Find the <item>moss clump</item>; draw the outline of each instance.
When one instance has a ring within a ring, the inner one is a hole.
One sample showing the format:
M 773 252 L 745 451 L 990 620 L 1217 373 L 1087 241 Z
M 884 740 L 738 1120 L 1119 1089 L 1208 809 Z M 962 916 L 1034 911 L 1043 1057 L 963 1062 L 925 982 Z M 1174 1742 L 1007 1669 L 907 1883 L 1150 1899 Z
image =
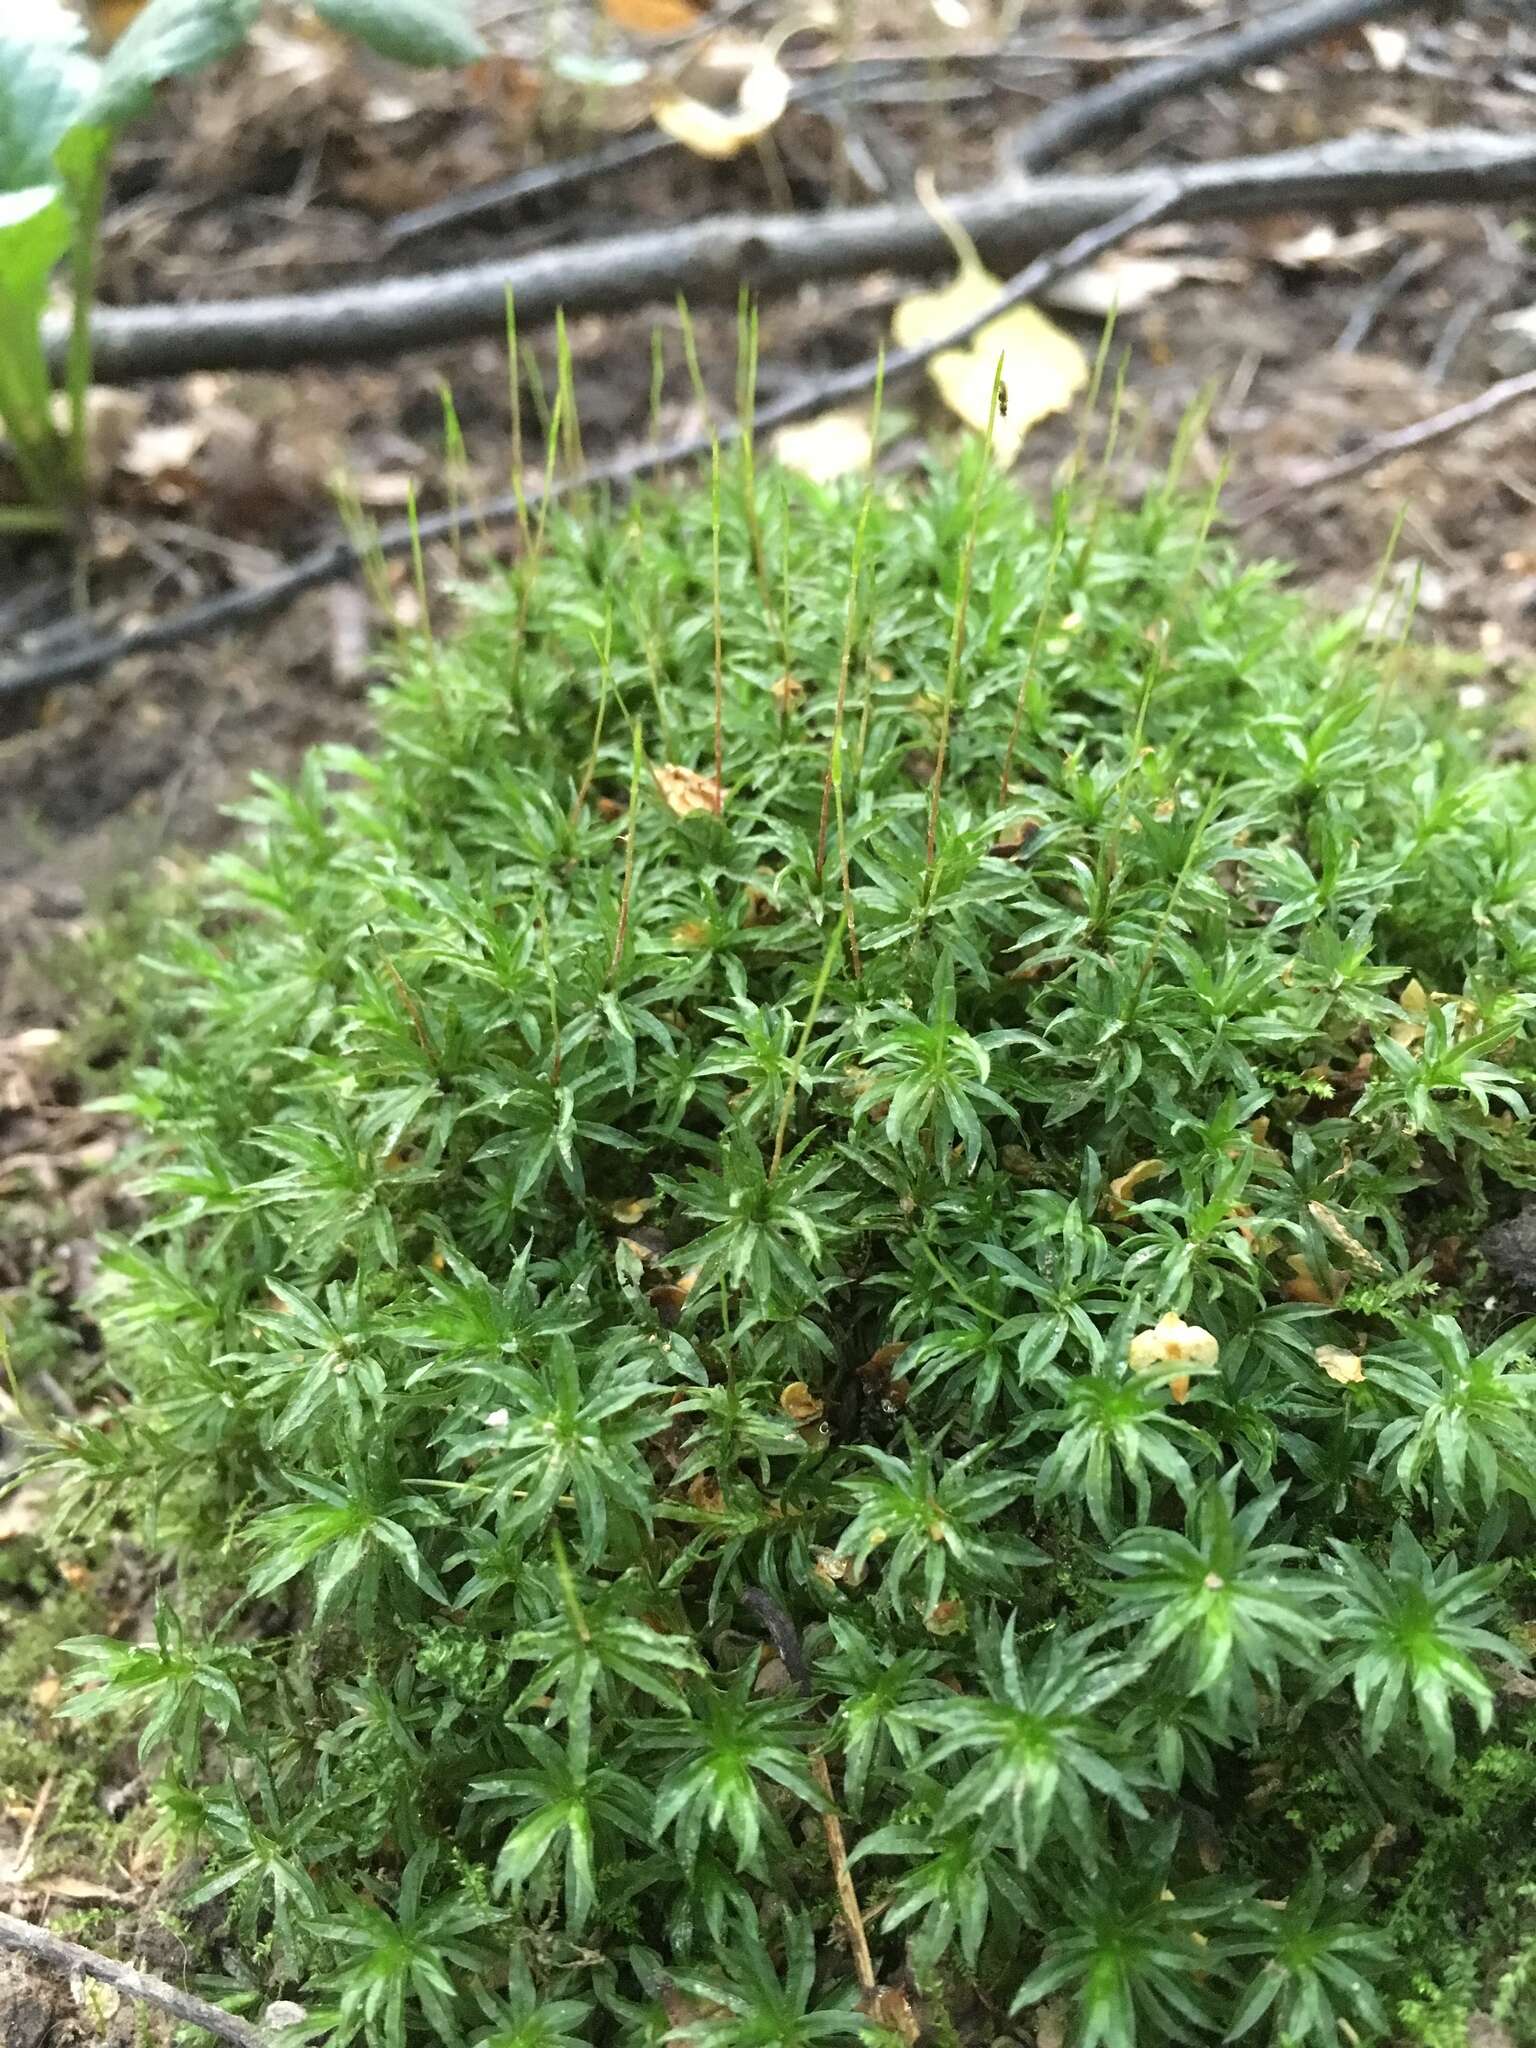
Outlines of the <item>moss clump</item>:
M 1455 1762 L 1490 1722 L 1513 1609 L 1499 1561 L 1529 1545 L 1536 1448 L 1525 1332 L 1487 1302 L 1474 1240 L 1528 1186 L 1536 787 L 1404 700 L 1354 622 L 1316 625 L 1265 569 L 1238 566 L 1173 492 L 1128 511 L 1064 497 L 1043 521 L 974 465 L 872 501 L 857 575 L 860 493 L 744 486 L 562 516 L 517 574 L 471 589 L 459 637 L 406 652 L 372 758 L 330 753 L 251 804 L 252 846 L 216 866 L 215 931 L 164 934 L 182 1016 L 133 1092 L 149 1130 L 158 1220 L 114 1259 L 106 1328 L 132 1404 L 76 1447 L 77 1478 L 177 1543 L 190 1574 L 157 1648 L 85 1643 L 82 1706 L 146 1700 L 172 1766 L 167 1797 L 271 1977 L 324 2003 L 339 2043 L 693 2040 L 766 2047 L 868 2033 L 817 1811 L 836 1798 L 889 2020 L 1059 1999 L 1081 2040 L 1122 2046 L 1235 2027 L 1289 2042 L 1378 2033 L 1405 1978 L 1380 1927 Z

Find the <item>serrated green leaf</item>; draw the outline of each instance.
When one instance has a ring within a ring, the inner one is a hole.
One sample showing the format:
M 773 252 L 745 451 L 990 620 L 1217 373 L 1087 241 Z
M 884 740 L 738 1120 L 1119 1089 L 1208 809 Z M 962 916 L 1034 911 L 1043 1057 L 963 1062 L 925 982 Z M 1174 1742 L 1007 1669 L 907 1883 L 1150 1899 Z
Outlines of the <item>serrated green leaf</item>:
M 467 64 L 485 54 L 484 45 L 456 0 L 316 0 L 316 12 L 329 24 L 387 58 L 419 68 Z

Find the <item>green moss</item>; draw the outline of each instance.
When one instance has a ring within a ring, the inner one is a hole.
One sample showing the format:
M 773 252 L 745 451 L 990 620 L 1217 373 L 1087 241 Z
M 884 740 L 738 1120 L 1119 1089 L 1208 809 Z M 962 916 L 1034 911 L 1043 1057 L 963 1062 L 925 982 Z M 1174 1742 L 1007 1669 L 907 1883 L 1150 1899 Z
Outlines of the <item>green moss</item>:
M 30 1870 L 41 1879 L 58 1872 L 100 1874 L 106 1854 L 120 1854 L 134 1837 L 134 1828 L 111 1821 L 98 1802 L 99 1793 L 132 1775 L 132 1749 L 127 1715 L 89 1726 L 56 1717 L 53 1710 L 60 1697 L 60 1640 L 106 1625 L 104 1603 L 90 1590 L 60 1589 L 55 1568 L 36 1539 L 13 1539 L 0 1547 L 0 1562 L 12 1575 L 0 1594 L 0 1804 L 12 1812 L 33 1810 L 46 1791 L 33 1841 Z
M 1525 1601 L 1536 1451 L 1526 1330 L 1494 1305 L 1470 1237 L 1530 1187 L 1536 780 L 1501 769 L 1394 683 L 1359 622 L 1321 623 L 1207 536 L 1209 511 L 1160 493 L 1132 512 L 1064 498 L 1043 521 L 974 465 L 870 502 L 858 576 L 859 493 L 726 487 L 559 518 L 536 560 L 467 592 L 459 636 L 406 649 L 372 758 L 332 752 L 250 804 L 251 844 L 211 872 L 208 921 L 163 933 L 160 1050 L 130 1091 L 151 1138 L 155 1223 L 111 1258 L 105 1326 L 133 1405 L 68 1449 L 73 1497 L 152 1519 L 186 1573 L 152 1645 L 82 1641 L 79 1713 L 135 1708 L 168 1770 L 166 1804 L 273 1989 L 306 1986 L 344 2043 L 690 2040 L 762 2048 L 868 2033 L 838 1917 L 813 1757 L 825 1755 L 879 1969 L 993 2011 L 1060 1997 L 1085 2043 L 1157 2043 L 1207 2029 L 1322 2043 L 1383 2032 L 1434 1929 L 1415 1871 L 1501 1811 L 1494 1677 Z

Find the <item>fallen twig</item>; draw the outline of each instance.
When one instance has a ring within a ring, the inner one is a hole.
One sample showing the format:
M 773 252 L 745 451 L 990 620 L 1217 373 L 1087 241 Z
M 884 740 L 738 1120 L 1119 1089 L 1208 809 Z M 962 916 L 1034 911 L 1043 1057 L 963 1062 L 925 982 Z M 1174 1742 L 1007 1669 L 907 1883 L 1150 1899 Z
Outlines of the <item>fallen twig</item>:
M 799 1633 L 786 1610 L 763 1589 L 753 1586 L 743 1594 L 743 1604 L 751 1608 L 767 1629 L 776 1651 L 790 1678 L 807 1695 L 811 1688 L 811 1674 Z
M 1234 76 L 1245 69 L 1361 23 L 1409 11 L 1418 0 L 1298 0 L 1204 42 L 1188 54 L 1156 60 L 1127 70 L 1113 79 L 1046 110 L 1022 130 L 1013 145 L 1017 162 L 1034 172 L 1060 160 L 1062 156 L 1169 99 Z
M 585 153 L 530 167 L 508 177 L 395 216 L 383 226 L 385 245 L 392 247 L 452 228 L 459 228 L 490 216 L 505 214 L 528 200 L 559 192 L 680 148 L 681 144 L 661 129 L 652 128 L 616 138 Z
M 818 1750 L 809 1757 L 812 1774 L 826 1802 L 821 1815 L 834 1882 L 857 1979 L 862 1993 L 874 1993 L 877 1982 L 858 1898 L 851 1878 L 845 1841 L 824 1754 Z M 798 1629 L 783 1607 L 761 1588 L 753 1586 L 743 1596 L 743 1604 L 752 1609 L 767 1630 L 791 1681 L 806 1695 L 811 1692 L 811 1675 Z
M 910 271 L 938 269 L 953 261 L 946 231 L 923 208 L 907 204 L 831 210 L 809 215 L 725 216 L 418 276 L 268 298 L 99 310 L 94 320 L 96 374 L 105 383 L 219 368 L 277 370 L 308 362 L 346 361 L 501 334 L 508 292 L 513 293 L 522 330 L 564 313 L 614 312 L 660 299 L 735 300 L 743 286 L 762 294 L 884 267 Z M 1238 218 L 1303 208 L 1330 210 L 1420 201 L 1482 201 L 1536 192 L 1536 137 L 1449 129 L 1419 137 L 1359 135 L 1291 151 L 1192 166 L 1179 173 L 1178 213 L 1185 218 Z M 1117 216 L 1160 188 L 1168 173 L 1152 169 L 1117 175 L 1053 177 L 1029 184 L 1003 183 L 951 199 L 949 208 L 989 262 L 1001 270 Z M 50 330 L 57 360 L 66 342 L 57 324 Z
M 260 621 L 284 609 L 306 591 L 355 575 L 364 564 L 361 549 L 343 537 L 311 553 L 262 583 L 217 597 L 130 632 L 98 637 L 0 673 L 0 700 L 97 676 L 125 658 L 156 653 Z M 1141 228 L 1167 216 L 1178 207 L 1183 181 L 1167 173 L 1128 210 L 1079 234 L 1057 251 L 1037 258 L 1011 279 L 991 304 L 957 328 L 916 347 L 893 351 L 883 359 L 886 383 L 917 373 L 941 350 L 964 343 L 1003 311 L 1040 293 Z M 865 361 L 758 408 L 753 419 L 754 432 L 769 432 L 872 393 L 881 371 L 880 358 Z M 621 489 L 645 477 L 709 454 L 714 436 L 703 431 L 661 447 L 630 451 L 551 486 L 554 498 L 594 485 Z M 415 546 L 458 535 L 466 519 L 463 508 L 382 528 L 367 547 L 368 558 L 407 556 Z M 517 525 L 540 494 L 539 485 L 520 495 L 509 491 L 471 510 L 475 525 L 486 530 Z M 728 422 L 717 431 L 722 446 L 740 438 L 741 422 Z
M 589 150 L 540 164 L 394 216 L 383 224 L 383 238 L 387 247 L 396 247 L 447 230 L 510 214 L 529 200 L 564 193 L 591 180 L 682 150 L 685 145 L 663 130 L 650 125 L 634 133 L 611 138 Z M 834 62 L 794 78 L 788 103 L 797 109 L 822 111 L 834 118 L 846 111 L 850 96 L 861 108 L 878 100 L 885 86 L 914 78 L 926 102 L 934 97 L 936 60 L 933 50 L 918 53 Z M 1021 40 L 981 51 L 944 54 L 944 69 L 963 72 L 967 86 L 984 94 L 1008 89 L 1008 77 L 998 71 L 1009 59 L 1037 54 L 1034 42 Z M 942 93 L 945 104 L 953 104 L 953 81 Z
M 1188 92 L 1360 22 L 1405 11 L 1418 0 L 1303 0 L 1225 34 L 1207 38 L 1193 54 L 1165 55 L 1123 72 L 1106 84 L 1073 95 L 1033 120 L 1016 138 L 1017 161 L 1032 172 L 1042 169 L 1074 148 L 1168 98 Z M 661 129 L 651 127 L 601 143 L 588 152 L 539 165 L 394 217 L 383 226 L 386 245 L 392 247 L 513 210 L 522 204 L 680 149 L 683 145 Z M 795 80 L 789 103 L 804 108 L 841 100 L 848 91 L 848 68 L 840 62 L 830 74 L 812 73 Z M 985 54 L 962 54 L 962 69 L 983 66 L 983 78 L 1009 57 L 1040 53 L 1037 37 L 1001 45 Z M 1113 44 L 1090 51 L 1098 58 L 1119 56 Z M 903 65 L 905 60 L 877 59 L 886 70 Z M 921 59 L 931 75 L 933 58 Z M 931 95 L 932 75 L 923 82 Z
M 846 1846 L 840 1819 L 836 1812 L 828 1768 L 823 1754 L 816 1752 L 810 1758 L 812 1774 L 827 1803 L 822 1818 L 835 1887 L 848 1936 L 852 1961 L 861 1991 L 867 1994 L 876 1990 L 877 1981 L 860 1906 L 849 1868 Z
M 1298 492 L 1314 490 L 1348 480 L 1398 456 L 1438 442 L 1522 399 L 1536 397 L 1536 369 L 1498 381 L 1477 395 L 1406 426 L 1374 436 L 1352 452 L 1325 462 L 1295 469 L 1282 484 L 1242 507 L 1238 516 L 1245 521 L 1268 512 Z
M 387 247 L 398 247 L 450 228 L 456 229 L 495 216 L 506 215 L 529 200 L 563 192 L 594 179 L 683 149 L 683 144 L 665 131 L 653 126 L 606 141 L 584 153 L 529 167 L 507 177 L 395 216 L 384 224 L 383 235 Z M 790 105 L 808 109 L 839 100 L 844 80 L 836 73 L 796 79 L 790 97 Z
M 70 1975 L 83 1974 L 108 1984 L 130 1998 L 160 2008 L 182 2023 L 192 2025 L 240 2048 L 270 2048 L 271 2037 L 246 2020 L 226 2012 L 160 1978 L 66 1940 L 9 1913 L 0 1910 L 0 1946 L 22 1951 Z
M 24 1883 L 29 1873 L 31 1852 L 56 1782 L 56 1776 L 51 1772 L 45 1779 L 32 1808 L 16 1848 L 7 1857 L 8 1870 L 5 1874 L 10 1888 Z
M 1398 257 L 1389 270 L 1361 299 L 1334 345 L 1334 354 L 1346 356 L 1357 353 L 1367 340 L 1380 317 L 1413 279 L 1438 265 L 1445 255 L 1443 244 L 1431 242 L 1411 246 Z

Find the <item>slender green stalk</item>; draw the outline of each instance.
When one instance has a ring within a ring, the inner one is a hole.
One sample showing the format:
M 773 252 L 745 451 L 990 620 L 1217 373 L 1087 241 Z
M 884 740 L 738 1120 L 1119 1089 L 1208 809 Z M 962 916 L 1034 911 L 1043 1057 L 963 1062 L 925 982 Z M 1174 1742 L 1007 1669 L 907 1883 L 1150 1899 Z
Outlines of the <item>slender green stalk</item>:
M 1032 683 L 1037 672 L 1038 656 L 1046 620 L 1050 613 L 1056 575 L 1066 538 L 1067 524 L 1065 516 L 1057 516 L 1040 597 L 1031 634 L 1024 670 L 1021 678 L 1008 738 L 1000 780 L 999 801 L 1006 804 L 1010 793 L 1010 779 L 1023 717 Z
M 1341 659 L 1341 673 L 1356 658 L 1373 624 L 1375 613 L 1393 563 L 1409 509 L 1406 500 L 1399 507 L 1385 546 L 1379 558 L 1367 598 L 1347 639 Z
M 574 381 L 573 363 L 563 308 L 556 308 L 557 396 L 564 428 L 566 463 L 573 476 L 579 476 L 585 467 Z
M 509 286 L 506 295 L 506 310 L 510 449 L 510 486 L 515 500 L 518 525 L 525 554 L 530 541 L 530 527 L 524 481 L 524 446 L 522 404 L 522 387 L 514 294 Z
M 1400 629 L 1383 667 L 1382 679 L 1377 691 L 1372 726 L 1373 738 L 1378 735 L 1390 700 L 1398 685 L 1407 656 L 1407 650 L 1420 603 L 1422 584 L 1422 565 L 1415 564 Z
M 653 325 L 650 335 L 650 379 L 648 415 L 652 445 L 659 445 L 662 437 L 662 409 L 666 370 L 664 339 L 660 328 Z
M 423 551 L 421 541 L 414 479 L 407 486 L 406 514 L 411 538 L 411 556 L 413 579 L 419 610 L 420 629 L 429 644 L 434 640 Z
M 91 383 L 93 354 L 92 326 L 99 259 L 100 221 L 105 196 L 108 162 L 106 146 L 96 152 L 87 174 L 72 184 L 75 219 L 70 261 L 72 298 L 71 322 L 66 361 L 66 386 L 69 426 L 69 480 L 77 511 L 83 515 L 89 496 L 88 397 Z
M 771 622 L 774 610 L 767 568 L 765 547 L 759 512 L 756 475 L 754 430 L 758 374 L 759 328 L 757 307 L 743 287 L 738 309 L 739 346 L 738 419 L 743 510 L 749 537 L 754 572 L 765 617 Z M 784 668 L 788 668 L 787 641 L 780 645 Z
M 685 298 L 679 293 L 677 307 L 690 383 L 706 424 L 712 427 L 714 423 L 713 409 L 702 371 L 692 317 Z
M 628 933 L 639 824 L 639 801 L 644 755 L 639 721 L 632 721 L 632 766 L 625 840 L 625 854 L 618 919 L 613 950 L 606 979 L 611 987 L 621 963 Z
M 34 506 L 0 506 L 0 531 L 20 533 L 57 533 L 67 531 L 73 522 L 67 513 L 44 505 Z
M 842 745 L 848 683 L 856 637 L 866 541 L 874 494 L 876 451 L 883 398 L 884 353 L 881 349 L 874 398 L 870 461 L 861 498 L 851 552 L 833 724 L 823 785 L 815 868 L 819 882 L 825 867 L 828 830 L 834 791 L 834 779 L 841 776 Z M 840 843 L 840 862 L 846 874 L 846 846 Z
M 963 650 L 982 502 L 988 477 L 1005 358 L 1000 354 L 994 373 L 986 431 L 983 439 L 957 594 L 941 714 L 939 743 L 931 785 L 926 844 L 926 865 L 931 874 L 935 860 L 940 802 Z
M 613 603 L 610 595 L 607 605 L 604 634 L 600 640 L 593 636 L 593 643 L 599 662 L 600 688 L 591 747 L 569 814 L 573 826 L 579 817 L 594 779 L 602 740 L 604 721 L 612 678 L 612 652 L 614 625 Z
M 721 460 L 718 436 L 711 436 L 711 578 L 712 606 L 714 743 L 714 808 L 717 814 L 723 813 L 724 791 L 723 768 L 723 718 L 724 672 L 721 545 Z
M 822 959 L 793 1059 L 789 1079 L 776 1128 L 769 1170 L 770 1180 L 776 1175 L 782 1162 L 788 1127 L 811 1034 L 814 1028 L 834 965 L 841 952 L 844 920 L 840 915 L 831 934 Z

